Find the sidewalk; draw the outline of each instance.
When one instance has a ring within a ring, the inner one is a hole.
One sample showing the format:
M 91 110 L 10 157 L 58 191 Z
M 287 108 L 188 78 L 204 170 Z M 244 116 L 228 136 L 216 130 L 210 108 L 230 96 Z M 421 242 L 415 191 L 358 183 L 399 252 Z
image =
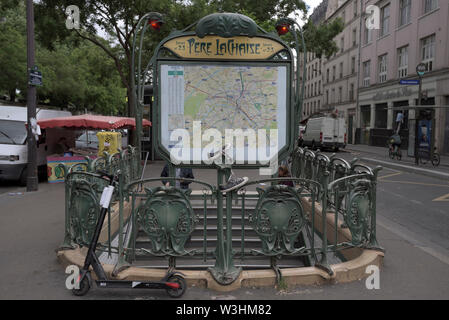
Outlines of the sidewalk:
M 406 170 L 414 173 L 421 174 L 444 180 L 449 180 L 449 156 L 441 155 L 441 164 L 437 167 L 433 166 L 430 161 L 426 164 L 417 166 L 415 163 L 415 159 L 407 156 L 407 150 L 403 150 L 403 156 L 401 161 L 390 159 L 388 155 L 388 149 L 383 147 L 378 147 L 363 145 L 347 145 L 345 151 L 350 152 L 353 156 L 358 158 L 362 161 L 399 170 Z

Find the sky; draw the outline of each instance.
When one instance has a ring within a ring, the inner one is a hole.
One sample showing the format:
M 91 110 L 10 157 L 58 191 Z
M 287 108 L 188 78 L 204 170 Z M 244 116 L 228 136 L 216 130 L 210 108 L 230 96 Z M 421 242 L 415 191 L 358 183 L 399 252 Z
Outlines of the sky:
M 309 15 L 311 14 L 316 7 L 320 4 L 322 0 L 304 0 L 305 2 L 309 7 Z

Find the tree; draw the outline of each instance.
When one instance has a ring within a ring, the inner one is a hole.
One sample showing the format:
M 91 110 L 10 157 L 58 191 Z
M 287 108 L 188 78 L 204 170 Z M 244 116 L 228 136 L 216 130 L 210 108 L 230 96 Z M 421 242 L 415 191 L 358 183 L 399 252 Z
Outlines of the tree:
M 157 44 L 173 29 L 182 29 L 190 25 L 205 15 L 219 11 L 231 11 L 238 12 L 244 7 L 246 12 L 251 13 L 259 22 L 269 20 L 274 16 L 287 15 L 297 10 L 306 11 L 304 2 L 300 0 L 281 0 L 277 2 L 270 0 L 253 1 L 249 0 L 198 0 L 184 1 L 180 0 L 170 1 L 126 0 L 122 1 L 110 0 L 43 0 L 36 4 L 38 39 L 49 47 L 53 45 L 55 38 L 64 39 L 74 32 L 82 39 L 89 41 L 103 49 L 114 62 L 121 79 L 123 85 L 127 90 L 129 108 L 132 112 L 133 98 L 131 91 L 131 83 L 134 75 L 131 69 L 131 62 L 132 42 L 139 19 L 148 12 L 153 11 L 160 12 L 165 15 L 166 25 L 160 34 L 152 34 L 146 42 L 147 46 L 147 59 L 151 55 Z M 80 30 L 68 30 L 64 27 L 66 18 L 65 8 L 70 5 L 77 5 L 80 9 Z M 116 45 L 113 49 L 102 43 L 98 34 L 98 30 L 103 30 Z
M 100 48 L 90 43 L 82 43 L 77 47 L 73 47 L 63 43 L 61 44 L 56 44 L 52 51 L 42 48 L 37 51 L 37 59 L 44 77 L 44 86 L 38 89 L 38 94 L 40 99 L 54 106 L 67 107 L 73 111 L 82 111 L 86 110 L 104 114 L 123 114 L 125 104 L 126 90 L 121 86 L 121 82 L 113 63 Z
M 123 87 L 127 89 L 128 103 L 128 115 L 133 116 L 134 96 L 131 89 L 131 84 L 135 75 L 131 67 L 132 42 L 135 34 L 138 21 L 143 15 L 151 11 L 162 12 L 165 16 L 166 24 L 159 34 L 152 33 L 146 38 L 145 60 L 148 61 L 158 43 L 174 29 L 180 30 L 187 27 L 205 15 L 215 12 L 238 12 L 249 15 L 253 18 L 262 26 L 274 31 L 274 22 L 277 17 L 287 16 L 293 13 L 308 11 L 303 0 L 281 0 L 277 1 L 267 0 L 192 0 L 188 1 L 180 0 L 169 1 L 165 0 L 121 0 L 42 0 L 35 4 L 38 40 L 50 49 L 55 45 L 56 39 L 61 40 L 66 39 L 75 33 L 79 38 L 92 43 L 102 49 L 113 62 L 120 77 Z M 310 28 L 308 39 L 312 50 L 314 46 L 325 49 L 326 53 L 336 47 L 335 43 L 330 45 L 326 41 L 333 42 L 328 31 L 337 31 L 333 28 L 321 31 Z M 68 30 L 65 26 L 66 17 L 65 9 L 70 5 L 76 5 L 80 10 L 80 29 Z M 99 35 L 100 30 L 108 37 L 109 43 L 105 43 Z M 315 32 L 323 41 L 314 41 Z
M 0 52 L 0 91 L 8 93 L 11 101 L 15 101 L 16 95 L 16 90 L 25 91 L 27 84 L 27 67 L 26 44 L 26 29 L 25 8 L 24 3 L 20 3 L 14 8 L 12 8 L 12 3 L 4 2 L 0 8 L 0 42 L 2 45 Z M 6 6 L 6 4 L 11 4 L 11 6 Z

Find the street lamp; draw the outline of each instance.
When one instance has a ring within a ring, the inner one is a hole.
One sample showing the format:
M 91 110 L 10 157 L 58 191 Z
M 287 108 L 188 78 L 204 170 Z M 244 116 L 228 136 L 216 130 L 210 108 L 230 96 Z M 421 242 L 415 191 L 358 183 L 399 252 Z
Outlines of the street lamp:
M 294 20 L 290 18 L 282 18 L 276 22 L 275 28 L 280 36 L 285 35 L 292 31 L 294 37 L 296 50 L 296 93 L 295 100 L 296 112 L 296 116 L 299 118 L 294 120 L 296 125 L 301 120 L 302 116 L 302 106 L 304 94 L 305 87 L 306 71 L 306 47 L 305 43 L 304 36 L 301 26 Z M 301 43 L 303 50 L 304 62 L 302 82 L 301 91 L 300 90 L 300 67 L 299 69 L 300 53 L 298 39 L 296 30 L 294 29 L 296 25 L 301 35 Z
M 140 99 L 142 95 L 144 84 L 141 80 L 141 66 L 143 41 L 145 32 L 148 26 L 156 32 L 160 30 L 164 22 L 162 14 L 155 12 L 151 12 L 144 15 L 137 24 L 133 38 L 132 55 L 131 61 L 132 79 L 131 83 L 132 97 L 131 105 L 134 109 L 134 113 L 136 122 L 136 130 L 134 138 L 134 142 L 139 158 L 138 164 L 139 172 L 141 167 L 141 146 L 142 124 L 142 105 Z M 136 44 L 137 34 L 142 26 L 144 22 L 143 29 L 141 30 L 138 57 L 138 67 L 136 71 L 135 67 L 135 62 Z M 136 90 L 136 72 L 137 74 L 137 93 Z

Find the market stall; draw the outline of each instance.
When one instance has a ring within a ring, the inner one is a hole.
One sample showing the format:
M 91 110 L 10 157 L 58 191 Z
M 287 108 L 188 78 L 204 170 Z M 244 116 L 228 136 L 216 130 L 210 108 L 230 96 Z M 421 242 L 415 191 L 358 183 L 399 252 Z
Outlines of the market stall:
M 77 144 L 73 147 L 74 143 L 68 141 L 63 137 L 57 142 L 56 153 L 47 157 L 47 169 L 48 179 L 49 183 L 64 182 L 64 173 L 58 165 L 63 163 L 67 168 L 79 163 L 88 163 L 86 156 L 94 160 L 98 155 L 102 155 L 104 151 L 112 155 L 122 148 L 122 134 L 118 130 L 131 129 L 135 129 L 135 118 L 107 116 L 85 114 L 85 115 L 45 119 L 37 122 L 41 129 L 60 128 L 79 130 L 80 134 L 84 131 L 87 140 L 85 144 Z M 88 131 L 96 131 L 97 142 L 94 146 L 87 141 L 89 136 Z M 151 126 L 151 122 L 144 119 L 142 125 L 145 127 Z M 78 170 L 83 170 L 83 166 L 77 166 Z

